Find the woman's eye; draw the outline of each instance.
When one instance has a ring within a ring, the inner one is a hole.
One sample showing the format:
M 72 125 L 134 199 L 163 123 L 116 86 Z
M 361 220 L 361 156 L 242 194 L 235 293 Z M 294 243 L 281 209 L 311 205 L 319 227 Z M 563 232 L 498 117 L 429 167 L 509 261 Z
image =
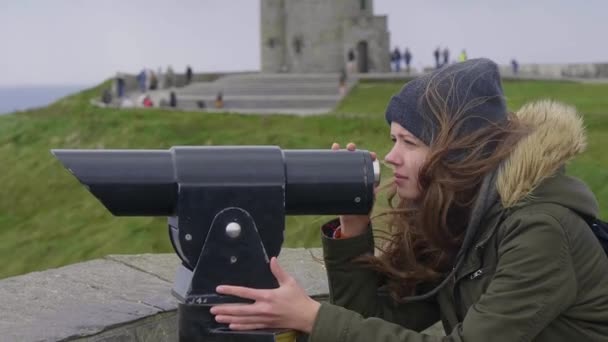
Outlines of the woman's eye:
M 396 138 L 392 137 L 391 136 L 391 140 L 394 144 L 396 142 Z
M 416 145 L 413 141 L 409 140 L 404 140 L 405 143 L 409 145 L 415 146 Z

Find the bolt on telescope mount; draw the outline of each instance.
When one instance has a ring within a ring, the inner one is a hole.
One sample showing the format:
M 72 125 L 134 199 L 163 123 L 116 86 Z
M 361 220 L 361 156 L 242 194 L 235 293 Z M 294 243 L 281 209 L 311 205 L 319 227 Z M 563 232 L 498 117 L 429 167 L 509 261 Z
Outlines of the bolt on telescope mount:
M 178 267 L 172 292 L 180 301 L 178 308 L 180 341 L 277 341 L 284 332 L 270 331 L 235 332 L 215 321 L 209 310 L 212 305 L 248 301 L 240 298 L 216 294 L 215 289 L 220 284 L 236 285 L 257 288 L 275 288 L 279 286 L 269 268 L 269 260 L 280 252 L 285 224 L 285 215 L 366 214 L 370 212 L 374 201 L 374 188 L 380 181 L 380 166 L 367 151 L 295 150 L 283 150 L 276 146 L 177 146 L 167 150 L 51 150 L 56 157 L 114 216 L 168 216 L 169 238 L 182 264 Z

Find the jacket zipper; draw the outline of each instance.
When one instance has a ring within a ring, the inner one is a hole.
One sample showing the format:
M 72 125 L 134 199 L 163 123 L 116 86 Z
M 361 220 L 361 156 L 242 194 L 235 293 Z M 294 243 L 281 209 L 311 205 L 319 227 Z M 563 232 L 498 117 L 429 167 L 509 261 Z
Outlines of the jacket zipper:
M 456 281 L 456 271 L 453 277 L 453 297 L 456 310 L 456 315 L 459 322 L 462 322 L 464 318 L 464 314 L 461 309 L 462 305 Z M 480 268 L 469 276 L 470 281 L 476 279 L 483 275 L 484 271 Z M 478 245 L 473 249 L 476 254 L 477 258 L 481 259 L 481 255 L 480 255 L 483 251 L 484 245 Z
M 470 275 L 469 279 L 472 280 L 473 280 L 481 276 L 482 274 L 483 276 L 483 271 L 484 270 L 480 269 L 476 271 L 471 275 Z

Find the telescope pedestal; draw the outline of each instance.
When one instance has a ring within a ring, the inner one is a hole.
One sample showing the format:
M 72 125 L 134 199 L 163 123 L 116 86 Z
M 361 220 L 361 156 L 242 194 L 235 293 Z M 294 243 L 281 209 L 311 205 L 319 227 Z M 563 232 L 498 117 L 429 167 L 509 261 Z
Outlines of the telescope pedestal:
M 190 271 L 181 265 L 177 275 L 176 284 L 180 284 L 181 290 L 174 289 L 174 293 L 183 291 L 183 302 L 178 305 L 178 320 L 179 341 L 240 342 L 296 342 L 296 332 L 289 330 L 268 330 L 232 331 L 224 324 L 217 323 L 209 309 L 214 305 L 228 305 L 232 303 L 251 303 L 251 300 L 216 294 L 215 287 L 221 284 L 243 286 L 268 289 L 279 287 L 269 268 L 269 257 L 259 234 L 257 225 L 251 214 L 242 208 L 230 207 L 219 211 L 213 219 L 194 270 Z

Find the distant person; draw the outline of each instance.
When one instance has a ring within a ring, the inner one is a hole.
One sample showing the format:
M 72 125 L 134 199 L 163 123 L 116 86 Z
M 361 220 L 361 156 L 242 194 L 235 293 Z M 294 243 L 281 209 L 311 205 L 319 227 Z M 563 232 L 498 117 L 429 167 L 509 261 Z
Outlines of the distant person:
M 186 85 L 190 84 L 192 80 L 193 74 L 192 68 L 188 65 L 186 71 Z
M 116 84 L 116 90 L 117 96 L 119 99 L 124 97 L 125 93 L 125 79 L 121 72 L 118 72 L 115 80 Z
M 175 91 L 171 91 L 170 94 L 169 106 L 175 108 L 177 107 L 177 97 Z
M 106 105 L 110 105 L 112 102 L 112 93 L 110 89 L 107 88 L 103 90 L 102 97 L 102 103 L 104 103 Z
M 512 70 L 514 75 L 518 75 L 519 67 L 519 66 L 518 62 L 514 59 L 511 60 Z
M 463 62 L 467 60 L 468 58 L 467 54 L 465 49 L 463 49 L 460 54 L 459 57 L 459 62 Z
M 162 67 L 159 66 L 157 70 L 157 74 L 158 84 L 158 89 L 164 89 L 165 85 L 164 83 L 165 83 L 164 75 L 162 71 Z
M 344 96 L 346 93 L 346 87 L 347 75 L 344 69 L 342 69 L 340 73 L 339 82 L 339 94 L 340 96 Z
M 152 80 L 152 72 L 150 69 L 146 68 L 144 68 L 145 75 L 146 75 L 145 83 L 145 87 L 148 91 L 150 89 L 150 85 Z
M 409 73 L 410 73 L 410 67 L 412 60 L 412 55 L 409 49 L 407 47 L 404 52 L 404 60 L 406 67 L 406 72 Z
M 434 51 L 433 55 L 434 55 L 435 60 L 436 64 L 436 68 L 439 68 L 440 66 L 440 49 L 438 46 Z
M 146 86 L 147 74 L 145 69 L 142 69 L 138 75 L 137 76 L 137 81 L 139 86 L 140 92 L 145 93 L 147 89 Z
M 135 101 L 136 106 L 139 107 L 144 107 L 144 99 L 146 98 L 147 94 L 148 93 L 143 93 L 139 95 Z
M 354 49 L 349 49 L 347 56 L 347 67 L 348 73 L 354 73 L 356 64 L 355 62 L 356 60 L 355 54 L 353 50 Z
M 199 100 L 195 103 L 197 103 L 197 107 L 200 109 L 205 109 L 206 107 L 205 101 L 203 100 Z
M 171 88 L 175 86 L 175 75 L 172 67 L 169 65 L 167 68 L 166 75 L 165 79 L 166 77 L 165 87 L 170 89 Z
M 215 108 L 217 108 L 219 109 L 224 107 L 223 93 L 221 91 L 219 92 L 218 92 L 216 97 L 215 104 Z
M 153 107 L 153 102 L 150 96 L 148 95 L 147 94 L 144 98 L 142 103 L 144 107 L 148 108 Z
M 450 53 L 448 48 L 446 47 L 443 51 L 443 65 L 448 65 L 449 63 L 449 55 Z
M 151 69 L 149 73 L 150 77 L 149 88 L 151 90 L 156 90 L 158 87 L 158 79 L 155 73 L 154 73 Z
M 396 46 L 392 54 L 392 59 L 394 66 L 394 71 L 396 72 L 400 72 L 400 68 L 402 57 L 400 50 L 398 48 Z

